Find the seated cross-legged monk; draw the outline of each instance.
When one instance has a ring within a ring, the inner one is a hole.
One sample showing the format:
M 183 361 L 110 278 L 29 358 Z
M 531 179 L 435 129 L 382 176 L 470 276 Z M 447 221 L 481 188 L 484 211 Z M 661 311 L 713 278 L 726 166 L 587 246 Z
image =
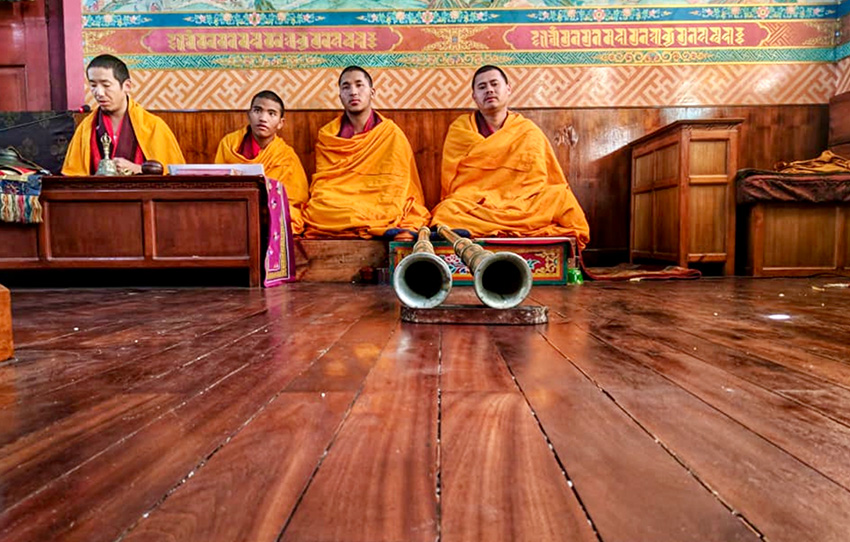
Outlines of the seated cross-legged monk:
M 146 161 L 159 161 L 165 168 L 170 164 L 185 164 L 184 158 L 176 138 L 162 119 L 146 111 L 129 96 L 132 84 L 127 66 L 122 60 L 110 55 L 100 55 L 92 60 L 86 68 L 90 91 L 99 106 L 79 124 L 69 144 L 62 170 L 63 175 L 91 175 L 95 173 L 104 153 L 101 137 L 106 133 L 111 141 L 109 155 L 115 160 L 118 172 L 122 174 L 141 174 L 141 165 Z
M 342 115 L 320 129 L 316 146 L 316 170 L 310 188 L 310 198 L 304 210 L 305 237 L 376 237 L 391 233 L 399 228 L 415 230 L 428 223 L 429 218 L 412 150 L 406 136 L 395 123 L 372 109 L 371 102 L 375 92 L 370 75 L 360 67 L 351 66 L 344 69 L 339 79 L 339 95 L 344 111 Z
M 237 164 L 260 163 L 264 166 L 265 175 L 283 184 L 289 205 L 291 230 L 293 234 L 299 234 L 303 232 L 302 208 L 308 198 L 308 185 L 305 172 L 295 151 L 276 134 L 284 125 L 284 105 L 282 99 L 272 91 L 264 90 L 253 96 L 248 114 L 249 125 L 224 136 L 218 146 L 215 162 L 222 164 Z
M 589 240 L 589 229 L 584 213 L 569 186 L 563 171 L 545 134 L 531 121 L 517 113 L 508 111 L 511 88 L 503 71 L 496 66 L 482 66 L 473 77 L 472 96 L 479 110 L 459 117 L 451 124 L 444 143 L 441 177 L 441 201 L 433 210 L 432 225 L 443 224 L 451 228 L 468 230 L 473 237 L 524 237 L 575 236 L 582 249 Z

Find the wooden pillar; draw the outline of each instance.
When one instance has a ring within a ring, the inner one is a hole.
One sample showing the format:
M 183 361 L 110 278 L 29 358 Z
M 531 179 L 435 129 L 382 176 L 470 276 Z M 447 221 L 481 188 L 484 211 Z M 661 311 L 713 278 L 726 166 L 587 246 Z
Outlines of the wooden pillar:
M 9 290 L 0 285 L 0 361 L 8 359 L 12 357 L 13 353 L 12 326 L 11 315 L 11 298 Z

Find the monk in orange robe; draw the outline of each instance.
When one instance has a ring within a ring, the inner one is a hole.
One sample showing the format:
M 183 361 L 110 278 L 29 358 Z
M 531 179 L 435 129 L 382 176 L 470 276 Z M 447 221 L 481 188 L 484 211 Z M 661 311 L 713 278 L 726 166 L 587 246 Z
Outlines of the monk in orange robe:
M 441 201 L 433 210 L 432 225 L 443 224 L 451 228 L 468 230 L 473 237 L 509 236 L 514 237 L 575 236 L 582 249 L 589 240 L 589 229 L 584 213 L 569 186 L 563 171 L 545 134 L 531 121 L 517 113 L 507 111 L 511 89 L 504 71 L 494 66 L 484 66 L 474 74 L 472 96 L 479 110 L 455 119 L 450 127 L 444 144 L 441 175 Z
M 249 126 L 228 134 L 220 141 L 214 163 L 225 164 L 237 164 L 260 163 L 264 166 L 265 175 L 283 184 L 289 204 L 291 230 L 293 234 L 302 234 L 304 227 L 301 209 L 308 200 L 308 185 L 305 172 L 295 151 L 276 134 L 284 125 L 284 104 L 281 98 L 272 91 L 264 90 L 253 97 L 248 115 Z
M 165 122 L 160 118 L 146 111 L 129 96 L 132 84 L 127 66 L 122 60 L 110 55 L 100 55 L 92 60 L 87 67 L 86 72 L 92 94 L 99 106 L 79 124 L 69 144 L 62 170 L 63 175 L 92 175 L 96 173 L 99 162 L 104 158 L 103 135 L 109 136 L 109 158 L 114 158 L 119 174 L 141 174 L 141 164 L 148 160 L 159 161 L 165 168 L 169 164 L 184 164 L 185 160 L 175 137 Z
M 430 216 L 424 204 L 424 198 L 412 150 L 404 133 L 393 121 L 372 110 L 371 101 L 375 92 L 370 75 L 360 67 L 350 66 L 343 71 L 339 79 L 339 96 L 344 109 L 344 114 L 320 129 L 316 146 L 316 169 L 310 189 L 310 198 L 304 211 L 305 237 L 363 237 L 382 236 L 395 229 L 416 229 L 427 224 Z

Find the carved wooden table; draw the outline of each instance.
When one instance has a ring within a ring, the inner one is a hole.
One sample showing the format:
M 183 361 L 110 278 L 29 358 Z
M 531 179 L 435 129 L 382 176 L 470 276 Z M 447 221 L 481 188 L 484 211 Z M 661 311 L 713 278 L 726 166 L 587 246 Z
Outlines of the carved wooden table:
M 259 286 L 261 277 L 260 205 L 264 198 L 264 180 L 256 176 L 135 176 L 131 177 L 44 177 L 41 199 L 44 210 L 44 223 L 31 225 L 0 223 L 0 269 L 103 268 L 143 269 L 190 268 L 248 268 L 250 286 Z

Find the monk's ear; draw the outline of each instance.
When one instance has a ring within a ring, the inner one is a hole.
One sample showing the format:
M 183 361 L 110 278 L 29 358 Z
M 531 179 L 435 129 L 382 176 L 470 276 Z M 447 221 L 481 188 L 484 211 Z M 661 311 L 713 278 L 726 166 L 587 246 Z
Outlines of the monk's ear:
M 122 83 L 121 87 L 124 93 L 129 95 L 132 89 L 132 80 L 129 78 Z

